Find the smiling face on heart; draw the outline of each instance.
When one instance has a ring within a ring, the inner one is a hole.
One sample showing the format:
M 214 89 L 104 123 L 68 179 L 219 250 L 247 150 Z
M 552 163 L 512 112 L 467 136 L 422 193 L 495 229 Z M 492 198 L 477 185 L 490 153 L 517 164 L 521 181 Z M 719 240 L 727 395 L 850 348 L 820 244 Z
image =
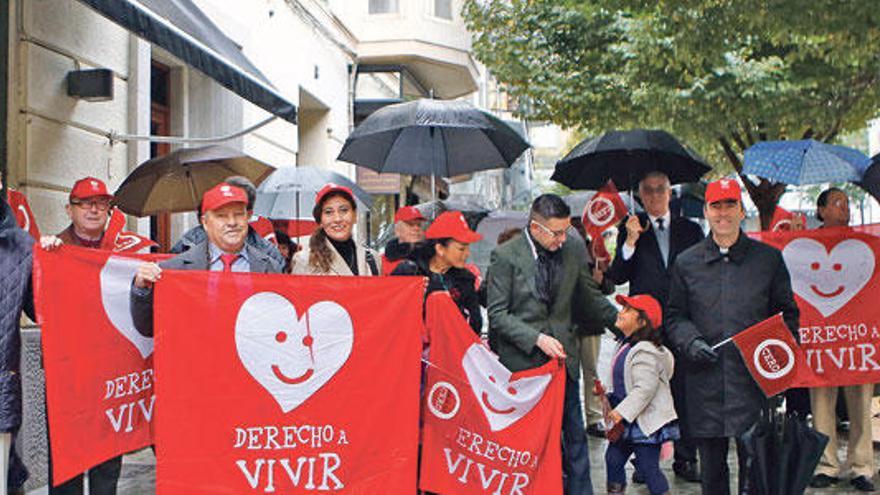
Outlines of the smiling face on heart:
M 783 250 L 783 256 L 791 274 L 792 286 L 793 291 L 814 307 L 825 317 L 833 314 L 849 302 L 866 285 L 873 275 L 875 264 L 874 252 L 865 242 L 854 239 L 847 239 L 835 245 L 829 252 L 824 245 L 814 239 L 800 238 L 789 242 Z
M 243 303 L 238 315 L 235 328 L 235 339 L 238 355 L 247 372 L 265 389 L 270 393 L 285 413 L 295 409 L 325 384 L 340 370 L 350 356 L 353 343 L 353 325 L 349 314 L 343 307 L 334 302 L 325 301 L 314 304 L 300 317 L 292 303 L 282 296 L 271 292 L 261 292 L 250 297 Z
M 503 430 L 525 416 L 540 400 L 551 380 L 550 374 L 521 378 L 511 382 L 511 372 L 499 362 L 498 357 L 481 344 L 474 344 L 469 347 L 462 360 L 462 365 L 473 392 L 485 414 L 492 431 Z

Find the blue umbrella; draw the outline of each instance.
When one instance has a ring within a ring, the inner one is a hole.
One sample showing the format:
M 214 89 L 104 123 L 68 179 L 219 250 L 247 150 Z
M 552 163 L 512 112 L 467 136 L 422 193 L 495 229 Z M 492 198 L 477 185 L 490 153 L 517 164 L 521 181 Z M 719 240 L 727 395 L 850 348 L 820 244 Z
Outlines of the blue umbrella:
M 859 181 L 870 163 L 870 159 L 864 153 L 848 147 L 828 144 L 813 140 L 800 140 L 796 141 L 770 141 L 760 142 L 745 150 L 743 173 L 762 177 L 772 181 L 793 185 L 813 184 L 831 182 Z

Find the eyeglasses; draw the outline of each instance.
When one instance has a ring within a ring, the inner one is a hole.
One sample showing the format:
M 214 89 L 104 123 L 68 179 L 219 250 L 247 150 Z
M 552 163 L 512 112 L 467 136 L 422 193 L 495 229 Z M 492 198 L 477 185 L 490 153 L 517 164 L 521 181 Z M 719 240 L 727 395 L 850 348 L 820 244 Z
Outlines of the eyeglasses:
M 90 200 L 86 201 L 78 200 L 72 200 L 71 204 L 87 210 L 91 209 L 96 208 L 100 211 L 106 211 L 110 208 L 111 200 Z
M 560 238 L 567 235 L 571 229 L 571 226 L 569 226 L 564 229 L 557 231 L 551 230 L 550 228 L 535 220 L 533 220 L 530 222 L 540 227 L 546 234 L 550 236 L 554 239 Z
M 665 185 L 661 185 L 656 187 L 646 186 L 642 185 L 644 186 L 640 186 L 640 193 L 643 195 L 655 195 L 664 194 L 669 191 L 669 187 Z

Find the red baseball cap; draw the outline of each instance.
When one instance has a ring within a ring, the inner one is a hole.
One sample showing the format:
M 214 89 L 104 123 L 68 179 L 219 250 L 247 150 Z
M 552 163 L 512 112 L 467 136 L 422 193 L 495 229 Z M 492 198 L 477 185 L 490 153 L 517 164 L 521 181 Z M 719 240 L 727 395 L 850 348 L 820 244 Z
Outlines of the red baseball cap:
M 92 177 L 85 177 L 75 182 L 69 196 L 69 200 L 79 199 L 80 200 L 99 196 L 113 198 L 113 195 L 109 193 L 106 184 L 99 179 Z
M 706 186 L 705 197 L 705 203 L 708 204 L 727 200 L 734 201 L 741 201 L 741 189 L 737 181 L 733 179 L 720 179 L 710 183 Z
M 643 294 L 632 296 L 617 295 L 615 298 L 619 304 L 631 307 L 645 312 L 652 326 L 656 329 L 662 325 L 662 309 L 658 301 L 650 295 Z
M 336 192 L 340 192 L 345 194 L 349 197 L 350 201 L 354 204 L 354 196 L 352 190 L 346 186 L 338 185 L 334 183 L 328 183 L 323 187 L 319 190 L 316 196 L 316 205 L 320 205 L 324 197 L 331 193 Z
M 242 203 L 247 205 L 248 201 L 246 192 L 241 188 L 229 184 L 225 182 L 221 182 L 203 194 L 201 209 L 203 215 L 206 211 L 211 211 L 232 203 Z
M 446 211 L 439 215 L 431 224 L 425 232 L 426 239 L 436 239 L 451 238 L 459 242 L 468 244 L 479 241 L 483 238 L 481 234 L 475 232 L 470 229 L 462 213 L 458 211 Z
M 403 221 L 404 222 L 414 221 L 417 220 L 422 221 L 427 220 L 418 209 L 413 206 L 404 206 L 399 208 L 395 214 L 394 219 L 395 223 Z

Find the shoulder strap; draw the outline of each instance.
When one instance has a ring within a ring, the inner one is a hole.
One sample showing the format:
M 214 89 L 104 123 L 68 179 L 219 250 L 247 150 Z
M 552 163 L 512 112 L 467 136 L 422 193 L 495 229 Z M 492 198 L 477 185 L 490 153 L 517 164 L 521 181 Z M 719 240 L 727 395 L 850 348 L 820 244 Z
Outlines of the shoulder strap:
M 375 259 L 371 251 L 365 249 L 365 258 L 370 268 L 372 275 L 375 276 L 379 275 L 378 267 Z

